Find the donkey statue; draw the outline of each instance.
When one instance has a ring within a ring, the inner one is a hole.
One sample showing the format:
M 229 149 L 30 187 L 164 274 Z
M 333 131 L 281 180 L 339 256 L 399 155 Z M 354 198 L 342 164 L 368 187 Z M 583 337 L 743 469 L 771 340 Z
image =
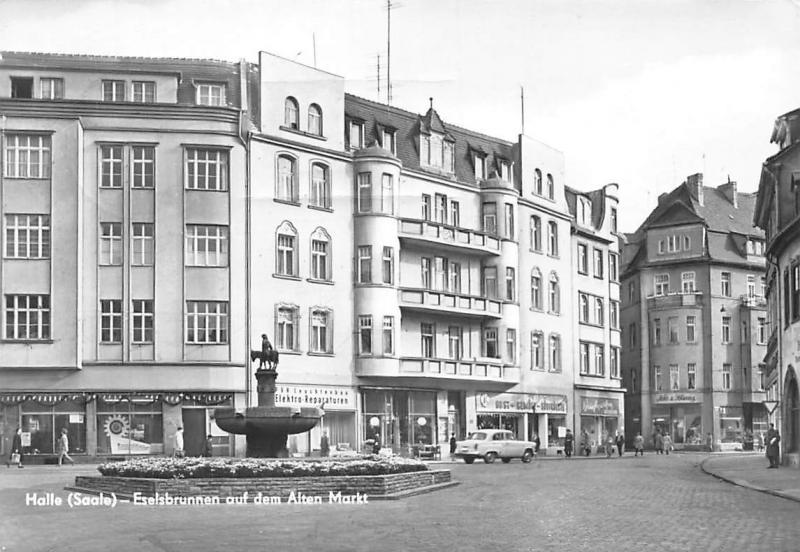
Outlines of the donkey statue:
M 260 351 L 256 350 L 251 350 L 250 354 L 252 363 L 259 359 L 259 365 L 258 369 L 276 370 L 279 360 L 279 356 L 278 351 L 274 349 L 268 339 L 266 334 L 262 334 L 262 347 Z

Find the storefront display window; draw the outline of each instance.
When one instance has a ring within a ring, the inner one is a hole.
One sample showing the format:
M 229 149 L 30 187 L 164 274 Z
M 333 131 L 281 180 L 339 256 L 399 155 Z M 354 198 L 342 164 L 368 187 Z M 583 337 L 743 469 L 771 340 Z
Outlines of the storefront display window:
M 105 400 L 97 398 L 97 454 L 159 454 L 164 452 L 162 405 L 160 400 L 153 401 L 144 399 L 140 400 L 135 399 Z
M 382 447 L 390 447 L 399 452 L 413 445 L 422 444 L 433 444 L 437 433 L 436 402 L 436 392 L 397 390 L 366 390 L 363 392 L 364 416 L 363 424 L 365 440 L 380 439 Z
M 26 401 L 21 405 L 22 425 L 22 432 L 30 434 L 30 447 L 26 447 L 26 453 L 31 454 L 53 454 L 57 452 L 56 442 L 63 428 L 67 428 L 70 452 L 75 453 L 86 453 L 86 443 L 85 406 L 83 402 L 66 400 L 51 406 L 43 406 L 35 401 Z
M 743 439 L 743 420 L 741 407 L 720 407 L 719 422 L 719 440 L 723 443 L 741 443 Z
M 566 429 L 566 417 L 562 416 L 548 415 L 548 437 L 547 441 L 549 446 L 556 447 L 563 447 L 564 443 L 564 436 Z M 563 428 L 561 432 L 561 436 L 559 436 L 559 428 Z
M 479 414 L 477 417 L 478 429 L 502 429 L 510 431 L 520 440 L 520 432 L 523 426 L 521 419 L 522 414 Z
M 661 406 L 653 409 L 653 433 L 659 432 L 663 435 L 670 435 L 674 445 L 705 445 L 701 420 L 700 404 L 687 404 L 678 406 Z

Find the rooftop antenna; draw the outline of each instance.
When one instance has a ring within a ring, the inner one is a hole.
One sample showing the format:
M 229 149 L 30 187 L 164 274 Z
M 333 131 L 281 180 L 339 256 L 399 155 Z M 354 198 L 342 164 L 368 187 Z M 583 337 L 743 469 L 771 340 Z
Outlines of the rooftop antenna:
M 521 134 L 524 135 L 525 133 L 525 124 L 524 101 L 524 88 L 521 84 L 520 87 L 521 110 Z
M 390 67 L 391 55 L 391 20 L 392 0 L 387 0 L 387 104 L 391 105 L 392 99 L 392 91 Z
M 377 57 L 377 98 L 379 102 L 380 100 L 381 88 L 381 80 L 380 73 L 381 75 L 380 66 L 380 54 L 378 54 Z
M 313 54 L 313 59 L 315 69 L 317 67 L 316 46 L 315 33 L 312 33 Z

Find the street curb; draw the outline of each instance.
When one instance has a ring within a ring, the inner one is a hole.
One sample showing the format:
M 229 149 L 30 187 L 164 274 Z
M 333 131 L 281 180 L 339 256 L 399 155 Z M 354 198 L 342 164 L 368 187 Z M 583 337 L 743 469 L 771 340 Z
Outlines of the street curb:
M 708 470 L 705 465 L 712 458 L 707 458 L 700 462 L 701 470 L 705 473 L 723 481 L 743 488 L 760 492 L 799 503 L 800 503 L 800 497 L 789 494 L 782 491 L 765 488 L 754 485 L 745 480 L 726 477 L 718 473 Z

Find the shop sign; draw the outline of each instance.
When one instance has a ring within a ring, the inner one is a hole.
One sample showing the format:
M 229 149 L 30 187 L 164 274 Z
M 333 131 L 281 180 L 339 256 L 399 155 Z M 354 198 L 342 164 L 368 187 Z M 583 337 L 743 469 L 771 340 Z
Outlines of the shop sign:
M 292 406 L 296 407 L 309 406 L 323 407 L 327 410 L 355 410 L 355 394 L 353 389 L 344 387 L 333 387 L 285 384 L 276 384 L 275 402 L 277 406 Z
M 481 393 L 476 396 L 477 410 L 483 412 L 530 412 L 556 414 L 567 414 L 567 401 L 566 396 L 558 395 L 534 394 L 521 394 L 505 393 L 495 394 Z
M 697 395 L 692 393 L 664 393 L 656 395 L 655 403 L 693 403 L 700 402 Z
M 582 397 L 581 402 L 581 414 L 601 416 L 619 416 L 619 399 Z

